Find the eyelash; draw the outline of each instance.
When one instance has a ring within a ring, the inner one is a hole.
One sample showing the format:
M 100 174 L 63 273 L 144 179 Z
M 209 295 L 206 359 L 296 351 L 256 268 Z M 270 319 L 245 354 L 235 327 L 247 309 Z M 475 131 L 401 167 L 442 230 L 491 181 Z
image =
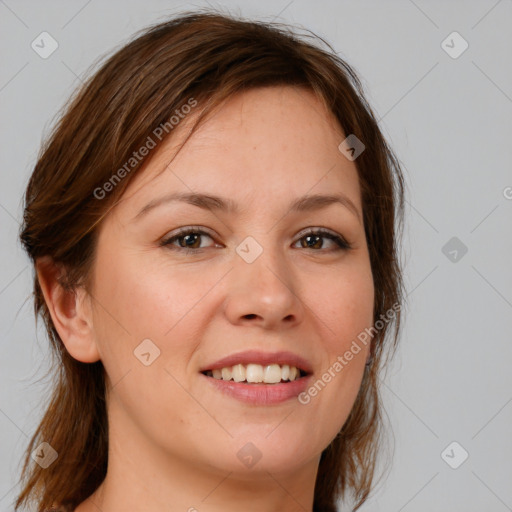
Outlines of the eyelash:
M 179 229 L 177 233 L 170 237 L 162 240 L 159 245 L 167 247 L 170 249 L 189 254 L 197 254 L 202 253 L 204 248 L 193 248 L 181 247 L 173 245 L 173 242 L 188 235 L 193 234 L 203 235 L 207 236 L 213 240 L 213 237 L 208 233 L 200 228 L 190 227 Z M 319 249 L 308 248 L 317 252 L 332 252 L 341 250 L 346 251 L 352 249 L 352 245 L 342 237 L 322 228 L 311 228 L 310 230 L 303 234 L 297 241 L 301 240 L 307 236 L 316 235 L 332 240 L 338 247 L 328 251 L 323 251 Z

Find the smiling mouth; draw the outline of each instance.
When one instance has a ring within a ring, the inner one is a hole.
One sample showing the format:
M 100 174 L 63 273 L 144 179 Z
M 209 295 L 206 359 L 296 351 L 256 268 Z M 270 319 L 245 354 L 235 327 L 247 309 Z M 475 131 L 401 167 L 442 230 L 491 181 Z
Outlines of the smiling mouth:
M 280 384 L 292 382 L 307 376 L 307 372 L 294 366 L 273 364 L 263 366 L 258 364 L 238 364 L 228 367 L 219 368 L 211 370 L 207 370 L 200 372 L 205 376 L 224 381 L 231 381 L 236 383 L 251 384 Z

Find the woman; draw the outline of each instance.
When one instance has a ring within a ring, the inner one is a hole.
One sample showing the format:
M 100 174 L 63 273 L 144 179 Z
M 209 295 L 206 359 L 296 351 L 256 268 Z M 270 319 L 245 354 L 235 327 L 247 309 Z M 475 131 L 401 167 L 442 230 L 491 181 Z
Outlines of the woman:
M 399 163 L 384 139 L 354 71 L 331 50 L 324 50 L 280 25 L 246 21 L 212 12 L 187 13 L 148 29 L 109 58 L 73 99 L 42 151 L 27 188 L 21 240 L 34 263 L 35 310 L 43 317 L 58 363 L 53 398 L 26 452 L 23 487 L 15 507 L 33 503 L 38 510 L 94 511 L 229 510 L 335 511 L 338 500 L 352 497 L 355 510 L 365 502 L 373 485 L 381 418 L 377 375 L 394 346 L 399 332 L 402 285 L 396 230 L 403 211 L 403 180 Z

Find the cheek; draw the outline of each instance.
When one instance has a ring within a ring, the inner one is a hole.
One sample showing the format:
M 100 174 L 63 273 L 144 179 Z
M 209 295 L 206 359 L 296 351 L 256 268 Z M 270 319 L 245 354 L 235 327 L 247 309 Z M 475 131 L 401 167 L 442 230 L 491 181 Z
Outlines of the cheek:
M 310 298 L 312 304 L 315 304 L 314 313 L 319 319 L 318 328 L 322 330 L 321 338 L 326 356 L 322 371 L 303 397 L 301 403 L 314 410 L 314 416 L 322 419 L 325 428 L 324 435 L 333 438 L 339 431 L 346 420 L 352 408 L 360 387 L 370 343 L 362 343 L 358 337 L 373 325 L 374 297 L 374 288 L 370 265 L 364 263 L 353 266 L 349 272 L 340 272 L 338 279 L 323 280 L 323 293 L 318 293 Z
M 374 290 L 373 279 L 369 262 L 360 261 L 359 263 L 339 272 L 335 278 L 332 274 L 324 277 L 320 282 L 316 292 L 310 298 L 313 311 L 323 323 L 327 349 L 331 357 L 344 352 L 354 339 L 373 323 L 374 305 Z
M 221 278 L 223 273 L 208 271 L 199 271 L 191 267 L 181 268 L 166 264 L 156 257 L 149 265 L 144 263 L 145 259 L 128 251 L 113 259 L 107 251 L 98 254 L 95 278 L 95 296 L 97 304 L 95 319 L 95 328 L 100 346 L 100 350 L 105 366 L 111 366 L 115 374 L 112 378 L 118 377 L 116 368 L 127 370 L 135 361 L 133 352 L 144 339 L 151 339 L 162 353 L 160 363 L 172 360 L 174 365 L 180 364 L 195 347 L 193 332 L 199 328 L 200 321 L 197 317 L 197 312 L 203 308 L 202 300 Z
M 106 252 L 97 256 L 97 271 L 95 276 L 97 297 L 105 306 L 105 313 L 124 327 L 135 338 L 156 336 L 161 338 L 181 318 L 186 314 L 193 297 L 200 293 L 201 281 L 190 279 L 191 275 L 187 275 L 185 280 L 184 273 L 155 262 L 145 263 L 145 259 L 127 251 L 114 259 Z
M 94 292 L 96 300 L 94 323 L 102 361 L 113 389 L 110 396 L 114 413 L 119 415 L 128 414 L 135 423 L 144 422 L 143 418 L 152 418 L 152 423 L 178 426 L 182 422 L 191 423 L 199 413 L 196 406 L 189 396 L 178 383 L 185 383 L 184 373 L 196 343 L 194 331 L 197 327 L 197 312 L 200 308 L 198 302 L 213 286 L 217 279 L 198 278 L 198 272 L 185 272 L 157 263 L 142 265 L 143 260 L 127 253 L 114 258 L 104 253 L 98 255 Z M 147 367 L 136 357 L 142 353 L 138 346 L 146 347 L 143 352 L 150 352 L 150 360 L 158 353 L 157 357 Z M 157 435 L 158 429 L 155 425 L 153 435 Z M 146 341 L 148 338 L 158 350 Z M 167 401 L 162 397 L 173 397 Z

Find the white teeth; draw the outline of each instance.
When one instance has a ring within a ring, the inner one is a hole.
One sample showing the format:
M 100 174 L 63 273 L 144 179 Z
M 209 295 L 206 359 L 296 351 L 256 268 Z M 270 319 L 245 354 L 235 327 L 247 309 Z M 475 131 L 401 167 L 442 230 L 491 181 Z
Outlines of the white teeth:
M 232 366 L 232 376 L 234 381 L 237 382 L 241 382 L 245 380 L 246 378 L 246 370 L 244 366 L 240 364 Z
M 231 367 L 225 367 L 221 369 L 215 369 L 207 374 L 219 380 L 234 380 L 235 382 L 262 383 L 274 384 L 283 381 L 293 381 L 300 377 L 300 370 L 294 366 L 273 364 L 264 366 L 251 363 L 246 365 L 238 364 Z
M 281 369 L 279 365 L 275 364 L 274 364 L 266 366 L 264 372 L 264 379 L 263 377 L 264 382 L 269 383 L 277 383 L 281 381 L 282 375 Z
M 258 383 L 263 382 L 263 366 L 256 364 L 248 364 L 246 370 L 246 378 L 247 382 L 252 383 Z

